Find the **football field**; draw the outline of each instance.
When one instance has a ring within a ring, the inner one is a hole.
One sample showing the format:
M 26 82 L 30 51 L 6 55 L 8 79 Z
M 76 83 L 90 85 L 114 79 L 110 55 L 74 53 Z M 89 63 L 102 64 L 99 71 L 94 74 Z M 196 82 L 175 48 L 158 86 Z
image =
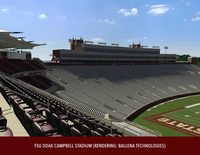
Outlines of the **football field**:
M 200 126 L 200 105 L 199 105 L 197 106 L 196 106 L 189 108 L 186 107 L 182 109 L 172 112 L 166 113 L 164 116 L 180 121 L 184 121 L 185 123 L 192 124 L 198 126 Z
M 200 96 L 193 96 L 191 97 L 183 98 L 167 102 L 153 107 L 149 109 L 136 118 L 133 122 L 150 129 L 160 133 L 163 136 L 200 136 Z

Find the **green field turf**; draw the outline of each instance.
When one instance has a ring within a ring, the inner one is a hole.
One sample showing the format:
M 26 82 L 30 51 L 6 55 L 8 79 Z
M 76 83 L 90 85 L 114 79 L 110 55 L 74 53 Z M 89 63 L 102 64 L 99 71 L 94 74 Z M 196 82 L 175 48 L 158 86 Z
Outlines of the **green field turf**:
M 190 96 L 192 97 L 183 98 L 171 101 L 155 106 L 138 116 L 133 122 L 140 125 L 160 133 L 163 136 L 190 136 L 192 135 L 179 131 L 178 131 L 172 128 L 165 126 L 161 124 L 155 123 L 149 120 L 145 119 L 146 118 L 151 116 L 160 114 L 160 115 L 177 120 L 182 122 L 191 124 L 192 125 L 200 126 L 200 105 L 194 107 L 186 108 L 184 107 L 200 103 L 200 96 Z
M 190 108 L 186 108 L 172 112 L 167 113 L 162 116 L 167 116 L 165 117 L 170 118 L 180 121 L 182 121 L 189 124 L 195 125 L 200 127 L 200 105 L 198 106 L 197 106 Z

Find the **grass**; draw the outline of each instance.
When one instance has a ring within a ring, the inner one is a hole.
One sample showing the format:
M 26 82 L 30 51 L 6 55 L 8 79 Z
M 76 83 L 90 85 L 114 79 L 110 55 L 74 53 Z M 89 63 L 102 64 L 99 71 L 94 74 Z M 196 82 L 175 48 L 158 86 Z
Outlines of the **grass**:
M 186 106 L 192 105 L 198 103 L 200 103 L 200 96 L 190 96 L 192 97 L 183 98 L 161 104 L 156 107 L 151 108 L 151 110 L 148 110 L 140 115 L 135 119 L 134 118 L 133 122 L 150 129 L 158 132 L 161 133 L 162 136 L 190 136 L 189 134 L 179 131 L 176 130 L 172 128 L 167 127 L 163 125 L 155 123 L 144 118 L 149 117 L 153 115 L 161 114 L 161 113 L 165 113 L 167 114 L 162 114 L 163 115 L 167 115 L 167 116 L 172 118 L 177 119 L 183 122 L 200 126 L 199 121 L 200 123 L 200 114 L 198 114 L 194 113 L 200 111 L 200 106 L 193 107 L 188 109 L 183 109 L 172 112 L 170 112 L 168 111 L 174 111 L 172 110 L 183 108 Z M 190 118 L 185 117 L 185 115 L 189 115 Z M 165 112 L 169 112 L 170 113 L 168 113 Z
M 200 126 L 200 106 L 196 106 L 191 108 L 186 109 L 186 108 L 172 112 L 164 114 L 163 116 L 165 116 L 169 118 L 176 119 L 174 120 L 182 121 L 186 123 L 198 126 Z

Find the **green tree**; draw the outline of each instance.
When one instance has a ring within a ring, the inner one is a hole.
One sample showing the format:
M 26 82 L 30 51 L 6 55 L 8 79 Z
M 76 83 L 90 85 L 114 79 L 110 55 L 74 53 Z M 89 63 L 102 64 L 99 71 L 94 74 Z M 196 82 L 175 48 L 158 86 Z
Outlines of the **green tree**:
M 189 56 L 190 57 L 192 56 L 189 55 L 183 54 L 185 55 L 177 55 L 177 61 L 187 61 Z

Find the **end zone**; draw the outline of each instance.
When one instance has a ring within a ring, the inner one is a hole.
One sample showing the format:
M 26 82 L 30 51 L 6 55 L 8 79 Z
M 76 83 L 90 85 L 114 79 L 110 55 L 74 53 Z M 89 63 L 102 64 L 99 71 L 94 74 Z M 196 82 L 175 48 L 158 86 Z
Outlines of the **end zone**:
M 190 124 L 179 121 L 174 119 L 168 118 L 159 114 L 160 115 L 156 115 L 144 118 L 146 119 L 153 122 L 164 125 L 165 126 L 175 129 L 175 130 L 183 132 L 189 134 L 193 136 L 200 136 L 200 127 L 198 126 L 197 126 Z

